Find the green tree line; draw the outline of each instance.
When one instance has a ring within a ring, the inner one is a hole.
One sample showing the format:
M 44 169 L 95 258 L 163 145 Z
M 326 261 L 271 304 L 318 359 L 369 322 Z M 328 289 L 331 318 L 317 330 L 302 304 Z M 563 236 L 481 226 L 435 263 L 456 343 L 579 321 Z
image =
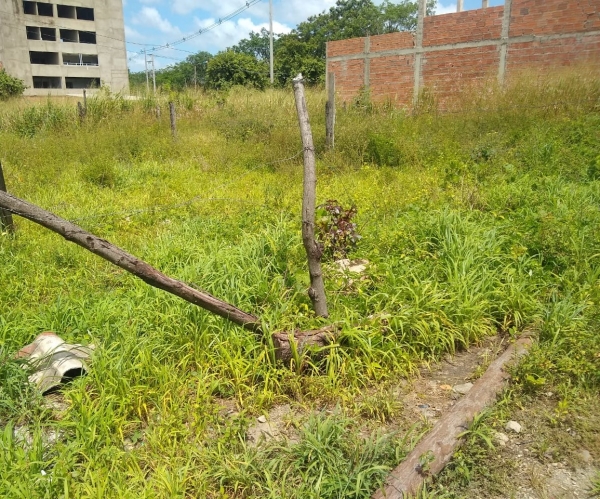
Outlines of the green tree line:
M 416 1 L 403 0 L 397 4 L 387 0 L 377 6 L 372 0 L 337 0 L 336 4 L 328 10 L 305 20 L 289 33 L 274 36 L 274 76 L 276 85 L 284 85 L 301 72 L 309 84 L 318 84 L 325 80 L 326 42 L 364 36 L 414 30 L 416 26 L 418 5 Z M 264 28 L 259 32 L 252 32 L 237 44 L 215 55 L 203 51 L 189 56 L 183 61 L 155 72 L 157 85 L 175 90 L 200 84 L 208 88 L 221 89 L 236 85 L 246 85 L 262 89 L 269 84 L 269 32 Z M 145 85 L 146 75 L 144 71 L 130 74 L 131 85 Z M 436 0 L 428 0 L 427 13 L 433 13 Z

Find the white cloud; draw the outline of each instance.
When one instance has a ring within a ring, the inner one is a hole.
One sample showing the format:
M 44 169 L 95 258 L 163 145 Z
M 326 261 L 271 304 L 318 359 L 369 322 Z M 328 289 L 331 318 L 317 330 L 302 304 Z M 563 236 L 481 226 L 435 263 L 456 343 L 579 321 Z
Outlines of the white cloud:
M 133 24 L 151 28 L 155 28 L 162 32 L 171 36 L 180 36 L 181 34 L 179 28 L 175 27 L 166 19 L 162 17 L 156 8 L 152 7 L 143 7 L 138 14 L 135 15 L 133 19 Z
M 435 13 L 439 15 L 439 14 L 456 13 L 457 11 L 457 4 L 455 3 L 450 3 L 450 4 L 446 6 L 442 4 L 442 3 L 438 1 L 435 9 Z
M 204 33 L 200 36 L 191 41 L 199 50 L 219 51 L 236 44 L 242 39 L 247 37 L 251 31 L 258 32 L 263 28 L 268 28 L 268 22 L 256 23 L 250 18 L 245 17 L 223 22 L 223 23 L 217 27 Z M 219 20 L 213 18 L 201 19 L 195 18 L 195 22 L 198 29 L 203 29 L 212 25 Z M 289 33 L 292 29 L 284 24 L 274 21 L 273 28 L 274 32 L 280 34 Z
M 328 9 L 335 4 L 336 0 L 285 0 L 281 1 L 274 1 L 274 19 L 282 23 L 291 25 L 295 25 L 303 21 L 308 17 L 319 13 Z M 205 0 L 201 3 L 196 0 L 172 0 L 171 5 L 173 12 L 183 15 L 199 10 L 211 13 L 211 17 L 216 18 L 230 14 L 244 5 L 244 0 Z M 269 8 L 268 2 L 264 1 L 252 6 L 247 12 L 258 18 L 268 20 Z
M 146 37 L 131 27 L 126 24 L 125 27 L 125 32 L 126 40 L 129 42 L 142 42 L 146 40 Z

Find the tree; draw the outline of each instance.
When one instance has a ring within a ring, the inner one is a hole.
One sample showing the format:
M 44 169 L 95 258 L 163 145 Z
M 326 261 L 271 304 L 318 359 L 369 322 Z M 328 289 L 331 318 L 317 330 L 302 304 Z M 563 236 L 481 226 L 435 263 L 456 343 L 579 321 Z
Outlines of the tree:
M 309 18 L 300 24 L 289 34 L 278 37 L 274 48 L 277 79 L 280 84 L 286 84 L 301 71 L 307 83 L 318 83 L 324 81 L 325 71 L 326 43 L 329 41 L 402 31 L 414 30 L 416 26 L 418 6 L 417 2 L 406 0 L 396 4 L 386 0 L 380 5 L 376 5 L 372 0 L 337 0 L 336 4 L 328 10 Z M 251 40 L 243 40 L 237 47 L 254 47 L 260 42 L 264 48 L 268 40 L 268 32 L 264 29 L 260 41 L 257 33 Z M 428 0 L 427 13 L 432 15 L 435 5 L 435 0 Z
M 174 90 L 180 90 L 186 87 L 204 83 L 206 76 L 206 70 L 208 61 L 213 57 L 210 53 L 203 51 L 190 55 L 185 60 L 157 71 L 155 77 L 158 86 L 165 87 Z M 130 73 L 130 84 L 133 86 L 143 86 L 146 82 L 146 75 L 144 70 L 139 72 Z M 149 77 L 151 80 L 151 73 Z
M 260 89 L 264 89 L 268 80 L 268 65 L 263 61 L 258 60 L 253 56 L 232 51 L 226 51 L 218 54 L 209 61 L 206 74 L 206 86 L 210 88 L 219 89 L 225 89 L 235 85 L 241 85 L 254 87 Z
M 9 98 L 17 96 L 22 95 L 26 87 L 23 81 L 19 79 L 8 74 L 4 69 L 0 69 L 0 100 L 5 100 Z
M 254 56 L 257 60 L 268 61 L 270 56 L 270 50 L 269 31 L 263 27 L 259 33 L 253 32 L 250 33 L 248 38 L 243 39 L 236 45 L 230 48 L 235 52 Z
M 298 73 L 302 73 L 307 83 L 312 84 L 324 82 L 325 68 L 325 58 L 317 55 L 317 42 L 308 40 L 307 42 L 302 41 L 294 34 L 284 35 L 278 40 L 274 63 L 277 82 L 282 85 L 289 83 Z

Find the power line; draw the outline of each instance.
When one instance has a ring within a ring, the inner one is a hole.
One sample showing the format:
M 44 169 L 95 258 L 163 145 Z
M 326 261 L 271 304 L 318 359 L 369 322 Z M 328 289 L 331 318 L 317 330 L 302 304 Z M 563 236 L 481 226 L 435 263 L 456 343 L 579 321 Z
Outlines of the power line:
M 174 45 L 178 45 L 189 41 L 219 26 L 224 22 L 232 19 L 261 1 L 262 0 L 247 0 L 245 5 L 239 8 L 227 15 L 220 18 L 212 24 L 204 28 L 200 29 L 196 32 L 169 43 L 158 46 L 153 46 L 151 50 L 155 51 L 172 48 Z

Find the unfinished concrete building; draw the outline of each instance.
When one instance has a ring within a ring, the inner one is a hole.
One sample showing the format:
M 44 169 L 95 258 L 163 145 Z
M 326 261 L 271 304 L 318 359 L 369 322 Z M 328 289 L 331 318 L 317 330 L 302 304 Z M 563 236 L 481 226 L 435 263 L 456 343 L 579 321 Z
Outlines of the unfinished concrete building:
M 82 89 L 95 89 L 105 85 L 115 93 L 128 89 L 128 78 L 122 0 L 65 0 L 43 1 L 0 0 L 0 63 L 9 74 L 23 80 L 27 86 L 26 95 L 59 95 L 80 94 Z

